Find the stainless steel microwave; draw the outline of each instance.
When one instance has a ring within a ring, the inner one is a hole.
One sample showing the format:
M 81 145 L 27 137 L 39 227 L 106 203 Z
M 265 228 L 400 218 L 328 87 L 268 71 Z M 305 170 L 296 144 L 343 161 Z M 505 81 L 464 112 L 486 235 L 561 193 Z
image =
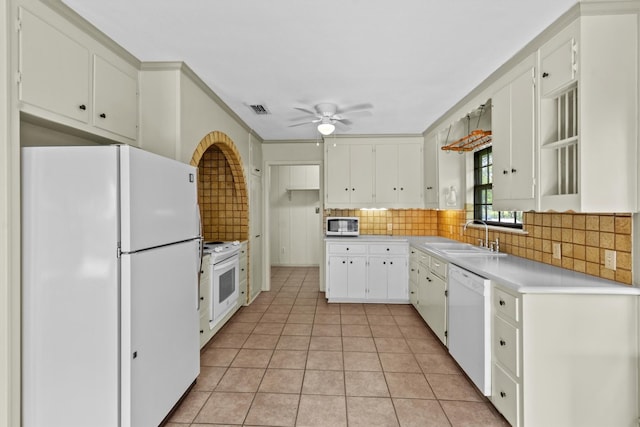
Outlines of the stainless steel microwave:
M 359 217 L 326 217 L 326 236 L 359 236 Z

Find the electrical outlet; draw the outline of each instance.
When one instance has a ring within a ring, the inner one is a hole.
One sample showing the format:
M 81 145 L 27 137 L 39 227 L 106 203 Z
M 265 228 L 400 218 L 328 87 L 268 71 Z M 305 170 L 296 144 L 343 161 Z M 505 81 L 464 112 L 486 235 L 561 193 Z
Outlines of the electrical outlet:
M 561 243 L 557 243 L 555 242 L 553 243 L 552 244 L 552 258 L 555 259 L 561 259 Z
M 616 251 L 610 250 L 605 250 L 604 259 L 604 264 L 605 268 L 613 270 L 616 270 Z

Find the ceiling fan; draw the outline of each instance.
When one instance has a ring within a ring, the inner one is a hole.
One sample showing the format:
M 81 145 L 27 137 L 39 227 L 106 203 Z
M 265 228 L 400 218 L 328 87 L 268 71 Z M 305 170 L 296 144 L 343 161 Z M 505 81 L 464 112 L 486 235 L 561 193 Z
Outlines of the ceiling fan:
M 370 116 L 371 112 L 366 110 L 374 107 L 372 104 L 368 103 L 359 104 L 343 108 L 338 108 L 337 104 L 329 103 L 321 103 L 314 106 L 314 111 L 307 108 L 295 107 L 293 108 L 313 116 L 315 119 L 308 121 L 291 125 L 288 127 L 293 127 L 305 125 L 313 123 L 318 123 L 317 129 L 322 134 L 326 136 L 332 133 L 335 129 L 335 124 L 346 125 L 352 124 L 352 121 L 344 115 L 346 112 L 349 117 L 364 116 Z

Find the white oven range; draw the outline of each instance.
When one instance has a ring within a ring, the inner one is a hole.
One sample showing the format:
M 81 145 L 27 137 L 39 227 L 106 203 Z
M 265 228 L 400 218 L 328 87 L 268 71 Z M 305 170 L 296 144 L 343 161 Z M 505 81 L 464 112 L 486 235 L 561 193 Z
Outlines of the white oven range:
M 232 242 L 205 242 L 203 248 L 203 252 L 211 255 L 209 267 L 210 269 L 210 290 L 211 300 L 209 308 L 209 322 L 210 328 L 214 328 L 220 320 L 236 306 L 239 295 L 239 258 L 240 244 L 237 240 Z

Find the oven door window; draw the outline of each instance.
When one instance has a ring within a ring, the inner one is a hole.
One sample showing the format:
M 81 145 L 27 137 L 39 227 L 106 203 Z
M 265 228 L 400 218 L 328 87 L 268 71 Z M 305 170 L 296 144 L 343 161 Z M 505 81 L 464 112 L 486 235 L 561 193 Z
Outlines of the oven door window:
M 228 312 L 234 308 L 237 302 L 239 294 L 239 260 L 237 254 L 231 258 L 221 262 L 212 266 L 211 296 L 212 295 L 210 306 L 210 327 L 213 328 L 219 319 L 225 316 Z
M 234 293 L 236 289 L 236 282 L 235 277 L 236 271 L 235 269 L 231 269 L 220 275 L 219 280 L 219 291 L 220 293 L 218 302 L 222 303 Z

